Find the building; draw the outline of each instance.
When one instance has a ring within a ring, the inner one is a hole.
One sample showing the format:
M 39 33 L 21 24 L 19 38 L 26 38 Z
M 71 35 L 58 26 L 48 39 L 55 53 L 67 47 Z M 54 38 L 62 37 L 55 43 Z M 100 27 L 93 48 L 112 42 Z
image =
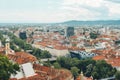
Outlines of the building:
M 74 34 L 74 27 L 67 27 L 65 31 L 65 36 L 68 37 L 75 35 Z
M 7 56 L 10 50 L 10 39 L 8 38 L 6 39 L 5 48 L 5 53 Z
M 80 59 L 91 58 L 97 55 L 95 53 L 91 53 L 83 51 L 70 51 L 70 54 L 72 58 L 76 58 Z
M 92 75 L 91 77 L 85 77 L 82 71 L 81 73 L 77 78 L 76 80 L 93 80 L 93 79 Z

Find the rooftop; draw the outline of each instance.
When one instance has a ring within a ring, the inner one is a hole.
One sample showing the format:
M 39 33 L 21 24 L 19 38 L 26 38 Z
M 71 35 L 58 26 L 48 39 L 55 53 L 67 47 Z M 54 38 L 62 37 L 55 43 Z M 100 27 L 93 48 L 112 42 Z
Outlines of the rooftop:
M 26 63 L 29 62 L 33 62 L 37 61 L 36 57 L 28 53 L 24 52 L 17 52 L 14 54 L 8 54 L 8 58 L 11 60 L 12 60 L 17 63 L 20 64 Z

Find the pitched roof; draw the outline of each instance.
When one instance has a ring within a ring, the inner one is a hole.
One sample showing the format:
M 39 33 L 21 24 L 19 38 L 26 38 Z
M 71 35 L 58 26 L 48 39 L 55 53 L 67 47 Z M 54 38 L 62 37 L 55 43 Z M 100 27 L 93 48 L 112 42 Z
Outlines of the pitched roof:
M 94 55 L 93 60 L 104 60 L 106 58 L 104 56 L 100 55 L 96 56 L 95 57 Z
M 58 69 L 60 70 L 52 68 L 39 65 L 40 64 L 33 64 L 33 67 L 36 73 L 36 75 L 25 78 L 17 79 L 20 80 L 71 80 L 72 76 L 71 72 L 67 70 L 65 70 L 61 69 L 63 70 Z M 11 78 L 13 79 L 9 79 L 12 80 L 18 80 L 14 78 Z
M 8 54 L 8 58 L 11 60 L 12 60 L 17 63 L 20 64 L 26 63 L 29 62 L 35 62 L 37 60 L 36 57 L 28 53 L 24 52 L 17 52 L 14 54 Z

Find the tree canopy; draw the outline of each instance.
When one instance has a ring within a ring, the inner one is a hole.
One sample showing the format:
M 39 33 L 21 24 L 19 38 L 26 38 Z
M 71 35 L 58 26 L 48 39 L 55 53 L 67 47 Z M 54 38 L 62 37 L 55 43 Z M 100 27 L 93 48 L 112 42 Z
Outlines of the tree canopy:
M 83 72 L 85 76 L 90 77 L 92 76 L 93 78 L 98 80 L 99 79 L 104 78 L 113 77 L 116 72 L 116 69 L 111 66 L 110 64 L 106 63 L 107 62 L 103 60 L 97 61 L 90 59 L 78 60 L 80 59 L 75 58 L 61 57 L 60 56 L 57 60 L 57 64 L 58 62 L 60 67 L 61 66 L 63 68 L 65 68 L 71 70 L 71 71 L 73 74 L 75 78 L 79 73 L 80 75 L 81 70 Z
M 117 71 L 115 75 L 116 80 L 120 80 L 120 71 Z
M 17 71 L 19 71 L 19 65 L 15 63 L 10 62 L 7 57 L 6 57 L 2 55 L 0 55 L 0 80 L 9 80 L 9 79 L 11 75 L 12 74 L 16 74 Z
M 79 74 L 79 70 L 80 71 L 77 67 L 71 67 L 71 71 L 75 79 Z
M 94 79 L 98 79 L 110 77 L 114 77 L 112 76 L 116 73 L 116 69 L 114 68 L 109 64 L 108 64 L 103 60 L 99 61 L 97 61 L 95 65 L 95 67 L 94 65 L 91 72 L 91 76 L 92 75 Z

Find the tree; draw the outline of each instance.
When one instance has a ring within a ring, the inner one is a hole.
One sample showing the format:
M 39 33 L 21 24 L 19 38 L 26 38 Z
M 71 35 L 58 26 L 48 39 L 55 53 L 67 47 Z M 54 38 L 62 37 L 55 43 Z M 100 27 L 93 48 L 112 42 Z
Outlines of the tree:
M 57 61 L 61 66 L 62 67 L 66 68 L 66 64 L 65 66 L 66 63 L 65 62 L 66 58 L 64 57 L 59 57 L 58 56 Z
M 45 51 L 41 51 L 41 56 L 40 54 L 41 58 L 51 58 L 53 56 L 48 52 L 50 51 L 43 50 Z
M 96 61 L 91 59 L 86 59 L 84 60 L 80 60 L 79 65 L 78 63 L 78 68 L 82 70 L 84 74 L 85 72 L 86 74 L 87 68 L 87 66 L 91 64 L 94 66 L 96 63 Z
M 92 74 L 90 75 L 92 75 L 94 79 L 98 79 L 110 77 L 114 76 L 115 72 L 116 74 L 116 69 L 111 66 L 111 65 L 106 63 L 106 61 L 102 60 L 99 61 L 98 60 L 93 68 Z
M 44 62 L 44 66 L 51 67 L 51 64 L 49 58 L 45 64 Z
M 120 80 L 120 71 L 117 71 L 115 75 L 116 80 Z
M 76 58 L 72 58 L 64 57 L 59 57 L 57 60 L 57 61 L 61 66 L 62 67 L 69 69 L 71 69 L 71 67 L 78 66 L 80 60 Z
M 99 79 L 104 78 L 113 77 L 116 72 L 116 69 L 111 66 L 110 64 L 106 63 L 107 62 L 103 60 L 97 61 L 90 59 L 79 60 L 75 58 L 61 57 L 60 56 L 57 60 L 57 62 L 62 66 L 60 67 L 65 68 L 71 70 L 71 71 L 74 75 L 76 78 L 77 72 L 73 70 L 76 68 L 72 68 L 75 66 L 77 69 L 81 69 L 87 78 L 88 77 L 93 76 L 94 79 Z M 78 72 L 80 72 L 79 70 Z
M 36 57 L 40 57 L 41 55 L 41 50 L 38 48 L 33 48 L 33 50 L 32 54 L 36 56 Z
M 85 74 L 87 77 L 90 77 L 93 69 L 93 65 L 91 64 L 90 64 L 85 68 L 87 68 Z
M 5 45 L 5 38 L 3 36 L 2 32 L 0 32 L 0 39 L 3 45 Z
M 57 62 L 56 61 L 53 65 L 56 69 L 60 69 L 61 67 L 61 65 Z
M 79 70 L 80 71 L 77 67 L 71 67 L 71 71 L 75 79 L 79 74 Z
M 11 43 L 10 48 L 16 52 L 20 52 L 21 50 L 21 49 L 17 47 L 13 44 L 12 45 Z
M 0 55 L 0 80 L 9 80 L 9 79 L 11 75 L 12 74 L 16 74 L 17 71 L 19 71 L 19 65 L 11 62 L 8 60 L 8 58 L 2 55 Z

